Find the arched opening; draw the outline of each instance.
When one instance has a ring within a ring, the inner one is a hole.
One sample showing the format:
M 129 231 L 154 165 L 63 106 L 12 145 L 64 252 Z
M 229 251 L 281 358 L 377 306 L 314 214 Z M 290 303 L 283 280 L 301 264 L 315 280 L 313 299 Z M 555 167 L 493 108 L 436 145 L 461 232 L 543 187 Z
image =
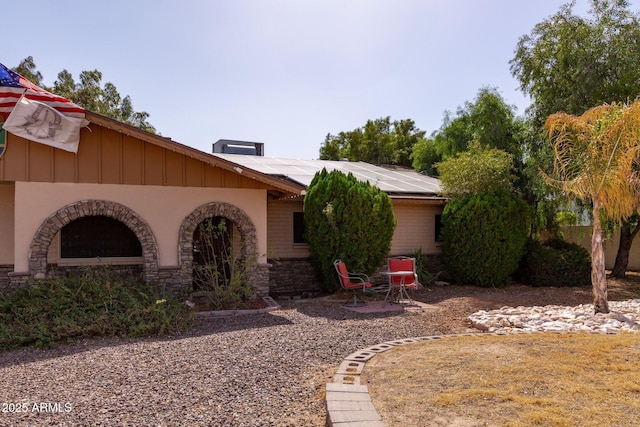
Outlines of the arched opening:
M 81 218 L 94 218 L 76 223 L 68 231 L 84 231 L 81 240 L 75 241 L 76 248 L 66 254 L 82 254 L 81 258 L 97 252 L 87 251 L 87 248 L 101 246 L 98 253 L 113 252 L 113 248 L 108 250 L 109 243 L 104 240 L 102 245 L 93 245 L 88 242 L 88 234 L 93 232 L 86 229 L 96 223 L 104 225 L 108 223 L 112 226 L 118 228 L 121 237 L 126 234 L 129 243 L 125 244 L 121 241 L 115 245 L 119 251 L 128 246 L 127 253 L 139 253 L 135 240 L 139 246 L 143 275 L 146 282 L 150 282 L 158 279 L 157 244 L 154 236 L 148 224 L 132 210 L 118 203 L 100 200 L 88 200 L 72 203 L 62 208 L 45 220 L 35 234 L 30 247 L 30 272 L 32 277 L 39 278 L 47 278 L 49 250 L 54 239 L 66 234 L 67 243 L 74 243 L 73 234 L 61 233 L 63 228 Z M 104 238 L 108 237 L 108 233 L 98 232 Z M 131 232 L 124 230 L 123 226 Z
M 184 289 L 193 289 L 194 275 L 194 265 L 199 265 L 200 249 L 196 248 L 199 244 L 197 230 L 201 223 L 209 219 L 224 218 L 227 225 L 231 224 L 233 230 L 228 238 L 231 246 L 240 259 L 246 260 L 251 259 L 255 260 L 257 256 L 256 229 L 247 214 L 237 207 L 223 202 L 212 202 L 201 206 L 196 209 L 184 219 L 180 229 L 180 254 L 179 261 L 181 268 L 181 281 Z M 252 263 L 244 273 L 248 285 L 255 291 L 262 295 L 268 294 L 268 280 L 258 280 L 258 263 Z M 266 287 L 264 291 L 260 286 Z M 263 281 L 267 285 L 262 285 Z M 195 270 L 197 275 L 197 266 Z

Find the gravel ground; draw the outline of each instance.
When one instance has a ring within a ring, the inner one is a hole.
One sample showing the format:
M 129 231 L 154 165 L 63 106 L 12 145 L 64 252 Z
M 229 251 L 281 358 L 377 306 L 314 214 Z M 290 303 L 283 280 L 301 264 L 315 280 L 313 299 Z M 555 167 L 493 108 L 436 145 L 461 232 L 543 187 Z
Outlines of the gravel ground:
M 192 331 L 180 337 L 127 340 L 115 338 L 91 340 L 67 344 L 51 350 L 23 349 L 0 353 L 0 426 L 7 426 L 184 426 L 325 426 L 324 387 L 344 357 L 359 349 L 397 338 L 467 332 L 470 324 L 466 316 L 479 309 L 494 309 L 503 305 L 540 304 L 587 303 L 591 299 L 589 290 L 580 289 L 551 291 L 521 287 L 513 291 L 452 286 L 419 292 L 416 299 L 432 304 L 434 308 L 418 313 L 403 312 L 362 314 L 347 311 L 336 298 L 280 302 L 283 308 L 268 313 L 222 318 L 206 318 Z

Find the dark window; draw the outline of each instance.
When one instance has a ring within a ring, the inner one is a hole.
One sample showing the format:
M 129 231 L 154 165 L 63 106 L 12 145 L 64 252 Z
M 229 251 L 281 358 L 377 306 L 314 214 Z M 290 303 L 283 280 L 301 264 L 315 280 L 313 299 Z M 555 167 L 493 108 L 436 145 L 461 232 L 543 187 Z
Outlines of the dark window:
M 442 215 L 440 214 L 436 214 L 435 217 L 435 241 L 438 242 L 443 242 L 443 239 L 441 234 L 442 228 Z
M 293 244 L 302 244 L 306 243 L 304 236 L 305 227 L 304 226 L 304 221 L 303 212 L 293 212 Z
M 73 221 L 63 227 L 61 231 L 61 258 L 84 258 L 107 257 L 142 257 L 142 248 L 137 236 L 123 223 L 113 218 L 102 216 L 86 216 Z

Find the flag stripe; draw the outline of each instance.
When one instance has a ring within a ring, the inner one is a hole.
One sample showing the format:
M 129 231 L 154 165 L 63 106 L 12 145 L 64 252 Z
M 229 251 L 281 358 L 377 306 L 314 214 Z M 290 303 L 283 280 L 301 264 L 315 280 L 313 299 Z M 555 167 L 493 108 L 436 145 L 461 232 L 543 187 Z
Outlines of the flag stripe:
M 71 117 L 81 118 L 85 118 L 85 110 L 81 107 L 73 103 L 69 100 L 65 98 L 51 93 L 35 85 L 18 74 L 1 64 L 0 65 L 0 117 L 8 117 L 23 93 L 27 99 L 45 103 L 64 114 Z

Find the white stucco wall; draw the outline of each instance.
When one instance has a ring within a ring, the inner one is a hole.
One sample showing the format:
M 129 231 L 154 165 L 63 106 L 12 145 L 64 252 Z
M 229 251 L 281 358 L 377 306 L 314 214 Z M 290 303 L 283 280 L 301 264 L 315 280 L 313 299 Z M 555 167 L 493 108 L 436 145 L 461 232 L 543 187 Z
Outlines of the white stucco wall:
M 26 272 L 29 268 L 28 260 L 30 244 L 37 230 L 46 218 L 68 204 L 84 200 L 105 200 L 121 204 L 132 210 L 148 223 L 156 239 L 158 246 L 158 266 L 176 266 L 178 262 L 178 236 L 180 225 L 186 216 L 199 206 L 212 202 L 222 202 L 231 204 L 239 208 L 250 218 L 256 229 L 258 255 L 263 262 L 267 251 L 267 199 L 265 190 L 206 188 L 94 184 L 16 182 L 15 187 L 15 235 L 14 256 L 15 272 Z

